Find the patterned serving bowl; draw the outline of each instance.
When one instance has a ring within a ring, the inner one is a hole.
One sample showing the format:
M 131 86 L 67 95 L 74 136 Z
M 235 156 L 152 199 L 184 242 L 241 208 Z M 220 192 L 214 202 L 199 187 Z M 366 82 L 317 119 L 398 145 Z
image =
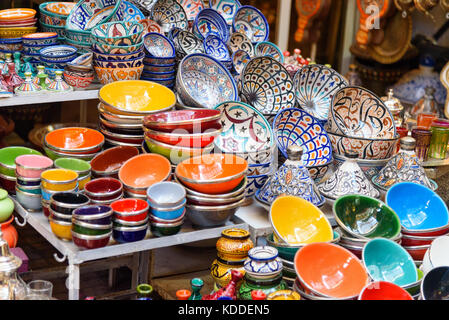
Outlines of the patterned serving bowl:
M 233 18 L 232 25 L 233 32 L 240 32 L 246 34 L 250 40 L 254 43 L 262 42 L 263 41 L 267 41 L 269 36 L 269 25 L 264 15 L 257 8 L 250 6 L 243 6 L 238 9 Z
M 147 57 L 158 58 L 175 58 L 175 48 L 172 41 L 163 35 L 158 33 L 148 33 L 143 37 L 144 49 L 145 47 Z
M 172 29 L 176 27 L 183 30 L 188 28 L 188 22 L 187 15 L 180 3 L 174 0 L 157 0 L 154 4 L 151 10 L 149 18 L 150 18 L 155 22 L 160 25 L 164 33 L 168 33 Z
M 22 37 L 22 41 L 25 46 L 31 46 L 29 47 L 37 46 L 41 46 L 56 45 L 58 40 L 58 34 L 54 32 L 40 32 L 38 33 L 28 34 Z
M 40 59 L 46 62 L 55 63 L 72 61 L 77 55 L 77 48 L 72 46 L 64 45 L 54 45 L 56 46 L 51 46 L 40 50 L 39 55 L 40 53 Z
M 110 21 L 114 18 L 121 4 L 122 0 L 109 0 L 106 2 L 103 0 L 80 0 L 71 11 L 66 21 L 66 28 L 74 30 L 84 30 L 86 31 L 90 30 L 97 25 L 103 23 Z
M 116 81 L 131 80 L 139 80 L 143 71 L 143 65 L 137 67 L 129 67 L 119 68 L 115 67 L 109 68 L 105 68 L 97 66 L 93 66 L 96 73 L 98 78 L 103 85 L 109 84 Z
M 64 80 L 71 86 L 78 89 L 84 89 L 90 86 L 94 79 L 94 76 L 93 72 L 91 76 L 87 75 L 83 76 L 72 73 L 71 73 L 66 70 L 65 72 L 64 70 Z
M 238 101 L 238 92 L 237 87 L 233 78 L 225 67 L 216 60 L 204 54 L 191 54 L 182 60 L 178 68 L 178 73 L 176 79 L 178 93 L 184 104 L 201 108 L 213 108 L 219 104 L 226 101 Z
M 244 33 L 238 32 L 234 32 L 230 37 L 227 44 L 230 50 L 233 54 L 238 51 L 241 50 L 245 52 L 251 57 L 253 57 L 255 53 L 254 47 L 251 41 Z
M 94 50 L 92 50 L 94 60 L 109 61 L 117 61 L 130 60 L 135 59 L 140 57 L 143 51 L 143 47 L 137 51 L 125 54 L 116 54 L 102 53 L 98 51 Z
M 72 42 L 78 42 L 84 44 L 92 44 L 92 40 L 90 31 L 76 30 L 69 29 L 65 26 L 65 37 Z
M 133 53 L 140 50 L 143 46 L 144 42 L 142 41 L 139 43 L 127 46 L 116 46 L 97 42 L 93 42 L 92 47 L 95 51 L 105 54 L 128 54 Z
M 123 0 L 117 13 L 117 16 L 119 21 L 132 22 L 139 21 L 145 18 L 145 16 L 142 12 L 135 4 L 130 1 L 125 1 Z
M 97 26 L 92 29 L 91 34 L 93 42 L 103 43 L 105 44 L 117 46 L 127 46 L 135 44 L 141 42 L 142 37 L 143 33 L 143 26 L 138 22 L 131 22 L 115 21 L 117 22 L 112 22 L 101 24 Z
M 49 11 L 47 7 L 50 6 L 54 6 L 55 2 L 44 2 L 39 5 L 40 17 L 41 22 L 43 22 L 49 25 L 54 26 L 65 26 L 68 15 L 64 15 Z M 63 2 L 67 5 L 72 5 L 72 3 L 68 2 Z
M 143 25 L 144 28 L 143 33 L 144 35 L 150 32 L 152 32 L 163 33 L 162 28 L 159 24 L 152 20 L 148 18 L 144 19 L 142 19 L 138 22 Z
M 255 49 L 255 55 L 258 56 L 267 56 L 271 57 L 281 63 L 284 63 L 284 57 L 283 53 L 278 46 L 271 42 L 267 41 L 263 41 L 258 43 L 257 43 L 254 49 Z
M 184 30 L 177 30 L 176 35 L 173 35 L 174 32 L 171 33 L 171 38 L 169 34 L 169 38 L 173 41 L 176 51 L 176 56 L 177 60 L 181 61 L 184 57 L 190 54 L 199 53 L 204 53 L 203 41 L 190 31 Z
M 48 2 L 50 3 L 46 3 L 45 7 L 46 11 L 55 15 L 66 17 L 68 17 L 68 16 L 75 6 L 75 3 L 69 2 Z
M 241 97 L 243 101 L 249 104 L 265 115 L 275 114 L 282 110 L 294 107 L 296 101 L 293 82 L 287 70 L 277 61 L 270 57 L 258 57 L 251 60 L 244 69 L 241 76 Z
M 189 22 L 193 21 L 200 11 L 201 11 L 206 7 L 203 1 L 204 0 L 180 0 L 179 3 L 183 8 L 187 16 L 187 18 Z
M 93 61 L 93 65 L 98 67 L 105 68 L 132 68 L 139 67 L 143 66 L 144 53 L 142 51 L 140 55 L 140 56 L 136 58 L 128 60 L 109 61 L 95 60 Z
M 225 20 L 221 14 L 217 11 L 210 8 L 206 8 L 201 11 L 196 17 L 193 24 L 193 32 L 197 37 L 201 39 L 205 39 L 209 34 L 213 34 L 221 38 L 225 43 L 229 40 L 230 34 L 229 28 Z
M 226 66 L 225 64 L 231 62 L 231 56 L 228 48 L 225 42 L 218 36 L 213 34 L 210 34 L 204 39 L 203 44 L 205 53 L 219 61 Z
M 221 14 L 227 23 L 228 25 L 232 25 L 232 21 L 234 16 L 237 11 L 241 6 L 240 2 L 237 0 L 213 0 L 209 1 L 210 8 L 211 8 L 215 10 Z
M 37 29 L 37 27 L 16 27 L 10 28 L 4 27 L 0 27 L 0 38 L 9 38 L 7 39 L 15 38 L 19 38 L 23 37 L 23 36 L 31 33 L 35 33 Z

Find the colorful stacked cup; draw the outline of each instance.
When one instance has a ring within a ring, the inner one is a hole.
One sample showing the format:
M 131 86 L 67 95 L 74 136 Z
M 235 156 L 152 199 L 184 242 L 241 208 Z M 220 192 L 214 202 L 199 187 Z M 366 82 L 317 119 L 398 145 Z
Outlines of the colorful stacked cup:
M 93 204 L 102 205 L 109 205 L 123 198 L 123 184 L 118 180 L 114 178 L 101 178 L 92 180 L 86 184 L 84 188 L 84 192 L 91 200 Z
M 412 129 L 412 136 L 416 141 L 415 152 L 419 160 L 423 162 L 427 161 L 429 148 L 431 141 L 432 136 L 432 132 L 429 130 L 422 128 L 417 127 L 419 128 L 416 128 Z
M 186 192 L 183 186 L 173 182 L 160 182 L 148 188 L 147 193 L 148 203 L 151 207 L 150 221 L 150 225 L 153 235 L 160 237 L 163 236 L 173 235 L 179 232 L 183 224 L 185 215 Z
M 449 139 L 449 121 L 442 119 L 437 119 L 432 122 L 430 129 L 432 133 L 432 137 L 429 149 L 429 157 L 437 159 L 445 159 L 447 154 Z
M 49 209 L 50 213 L 49 220 L 51 229 L 54 234 L 60 239 L 68 241 L 72 240 L 71 230 L 72 224 L 72 214 L 75 209 L 88 205 L 90 203 L 90 199 L 86 196 L 80 193 L 74 192 L 57 192 L 51 195 L 50 202 L 50 207 Z
M 113 223 L 113 238 L 118 242 L 123 243 L 139 241 L 144 239 L 147 233 L 148 227 L 148 215 L 149 205 L 145 200 L 137 199 L 122 199 L 110 204 L 114 212 Z
M 78 173 L 78 186 L 80 191 L 84 191 L 84 187 L 91 179 L 91 167 L 89 162 L 80 159 L 68 158 L 60 158 L 55 160 L 54 164 L 56 168 L 72 170 Z
M 109 242 L 112 231 L 112 216 L 113 212 L 111 207 L 100 205 L 91 205 L 78 208 L 72 212 L 72 222 L 71 231 L 73 242 L 79 247 L 85 249 L 92 249 L 106 246 Z
M 41 199 L 41 173 L 49 169 L 53 166 L 53 161 L 47 157 L 40 155 L 30 155 L 21 155 L 15 159 L 16 171 L 16 193 L 19 203 L 26 209 L 32 211 L 38 211 L 45 206 L 44 202 Z

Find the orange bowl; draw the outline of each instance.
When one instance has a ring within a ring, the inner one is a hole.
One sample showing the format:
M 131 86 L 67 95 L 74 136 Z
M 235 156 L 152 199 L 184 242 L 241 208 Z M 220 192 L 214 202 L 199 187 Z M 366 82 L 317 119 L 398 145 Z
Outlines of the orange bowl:
M 28 8 L 15 8 L 11 9 L 8 9 L 0 10 L 0 21 L 13 21 L 27 19 L 33 19 L 36 14 L 36 10 Z
M 66 128 L 61 128 L 48 133 L 45 137 L 44 142 L 50 148 L 60 152 L 73 153 L 86 153 L 93 152 L 100 149 L 104 143 L 104 136 L 98 131 L 93 129 L 78 127 L 70 127 Z
M 153 184 L 167 180 L 171 173 L 171 165 L 168 159 L 158 154 L 140 154 L 126 161 L 120 169 L 118 175 L 120 181 L 124 184 L 125 188 L 135 190 L 145 190 Z
M 316 295 L 328 298 L 351 299 L 356 299 L 365 286 L 371 281 L 362 263 L 356 256 L 346 249 L 334 244 L 326 243 L 313 243 L 305 246 L 298 250 L 295 256 L 294 261 L 295 270 L 302 285 Z
M 205 154 L 200 156 L 188 159 L 180 163 L 176 168 L 175 173 L 178 179 L 189 188 L 202 193 L 209 194 L 220 194 L 227 193 L 237 187 L 244 178 L 248 168 L 248 162 L 240 157 L 229 154 Z

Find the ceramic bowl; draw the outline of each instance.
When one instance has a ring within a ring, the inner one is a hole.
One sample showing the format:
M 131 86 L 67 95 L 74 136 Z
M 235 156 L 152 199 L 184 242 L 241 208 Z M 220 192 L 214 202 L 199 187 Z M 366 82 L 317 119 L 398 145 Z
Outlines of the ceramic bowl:
M 15 21 L 20 20 L 18 21 L 25 19 L 33 19 L 36 14 L 36 10 L 32 9 L 24 8 L 11 8 L 13 9 L 8 9 L 0 10 L 0 21 L 5 22 Z
M 319 296 L 327 298 L 352 299 L 358 296 L 361 291 L 370 281 L 369 277 L 361 261 L 353 254 L 347 250 L 334 244 L 326 243 L 312 243 L 302 248 L 296 253 L 294 261 L 295 265 L 295 269 L 301 284 L 312 293 Z M 334 286 L 326 285 L 333 279 Z
M 240 193 L 240 194 L 234 197 L 224 198 L 220 199 L 216 199 L 207 197 L 203 197 L 191 195 L 187 195 L 187 203 L 192 205 L 207 206 L 221 206 L 231 204 L 238 202 L 244 198 L 244 197 L 248 197 L 246 193 Z
M 158 80 L 159 81 L 167 81 L 174 80 L 175 78 L 175 71 L 173 68 L 173 70 L 166 72 L 148 72 L 144 70 L 142 74 L 142 77 L 150 79 Z
M 367 240 L 379 237 L 393 239 L 399 235 L 401 231 L 401 224 L 398 216 L 393 209 L 386 205 L 381 201 L 371 197 L 359 195 L 349 195 L 341 197 L 334 202 L 333 211 L 335 218 L 339 226 L 345 231 L 355 237 Z
M 49 219 L 50 227 L 54 235 L 55 235 L 62 240 L 66 241 L 70 241 L 72 240 L 71 227 L 71 222 L 65 222 L 57 221 L 50 216 Z
M 112 203 L 121 199 L 124 197 L 124 192 L 120 192 L 116 197 L 116 198 L 111 199 L 99 200 L 93 199 L 91 200 L 92 204 L 99 205 L 101 205 L 110 206 Z
M 21 191 L 32 194 L 37 194 L 42 195 L 40 186 L 22 186 L 18 184 L 17 183 L 17 188 Z
M 167 58 L 159 57 L 153 57 L 145 56 L 144 60 L 144 64 L 156 65 L 157 66 L 163 66 L 172 65 L 176 63 L 176 59 L 171 57 Z
M 390 111 L 380 98 L 370 91 L 360 87 L 348 86 L 337 91 L 333 97 L 328 119 L 328 132 L 353 137 L 373 139 L 392 139 L 398 136 L 393 117 Z M 357 112 L 352 111 L 357 109 Z
M 94 66 L 94 69 L 96 73 L 98 78 L 103 85 L 110 84 L 115 82 L 119 82 L 127 80 L 131 81 L 134 80 L 139 80 L 141 76 L 143 69 L 143 65 L 138 67 L 126 68 L 105 68 Z
M 148 227 L 147 223 L 146 225 L 135 227 L 113 227 L 113 239 L 120 243 L 126 243 L 139 241 L 144 239 L 147 233 Z
M 444 266 L 435 268 L 425 275 L 422 281 L 421 286 L 421 295 L 423 300 L 446 300 L 448 290 L 448 286 L 449 266 Z
M 222 63 L 231 61 L 231 57 L 230 52 L 225 42 L 218 35 L 212 34 L 208 34 L 210 35 L 207 35 L 203 42 L 204 49 L 205 53 L 217 60 L 222 62 Z
M 93 158 L 91 162 L 92 173 L 97 176 L 109 176 L 118 175 L 118 172 L 122 165 L 128 160 L 139 154 L 139 150 L 135 147 L 119 146 L 104 151 L 100 153 Z
M 101 150 L 96 150 L 95 152 L 86 154 L 82 153 L 71 153 L 61 152 L 55 151 L 55 150 L 44 146 L 43 148 L 46 154 L 50 159 L 55 160 L 59 158 L 65 158 L 69 157 L 83 160 L 88 161 L 89 161 Z
M 244 192 L 247 185 L 247 177 L 245 177 L 239 185 L 228 193 L 219 194 L 213 195 L 214 194 L 201 193 L 187 187 L 187 186 L 183 185 L 175 175 L 175 180 L 185 188 L 187 195 L 185 196 L 192 196 L 197 197 L 201 199 L 216 200 L 220 201 L 234 198 L 242 195 Z
M 142 19 L 138 22 L 141 23 L 143 25 L 144 29 L 143 33 L 145 34 L 151 32 L 155 32 L 162 33 L 162 27 L 156 22 L 148 18 L 144 18 L 146 19 Z
M 413 300 L 413 297 L 405 290 L 399 286 L 393 283 L 384 281 L 377 281 L 372 283 L 371 283 L 364 288 L 361 292 L 359 296 L 358 300 L 391 300 L 395 301 L 396 300 Z
M 92 43 L 92 49 L 99 52 L 99 53 L 106 54 L 130 54 L 140 50 L 143 47 L 144 43 L 143 41 L 139 42 L 139 43 L 126 46 L 116 45 L 118 46 L 103 43 L 95 42 Z
M 87 196 L 80 193 L 74 192 L 59 192 L 52 195 L 50 199 L 50 207 L 57 212 L 64 214 L 71 215 L 75 209 L 89 204 L 90 200 Z
M 58 34 L 54 32 L 41 32 L 37 33 L 29 34 L 23 36 L 22 39 L 23 44 L 27 46 L 38 46 L 53 45 L 57 44 L 58 36 Z
M 143 142 L 144 138 L 144 136 L 140 130 L 139 132 L 117 129 L 109 129 L 111 128 L 106 129 L 103 125 L 100 125 L 100 131 L 110 143 L 112 141 L 121 142 L 127 144 L 139 145 Z
M 141 220 L 137 220 L 137 218 L 134 220 L 128 220 L 120 219 L 118 215 L 115 216 L 113 222 L 113 227 L 139 227 L 144 225 L 148 226 L 148 224 L 149 218 L 147 213 L 145 213 L 145 216 L 144 218 L 138 218 Z M 143 214 L 138 215 L 140 216 L 144 216 Z
M 248 163 L 240 157 L 228 154 L 209 154 L 185 160 L 176 167 L 175 173 L 177 177 L 183 184 L 192 189 L 201 193 L 216 194 L 226 193 L 232 190 L 240 184 L 244 177 L 248 168 Z
M 216 60 L 204 54 L 191 54 L 183 59 L 179 65 L 176 80 L 178 93 L 185 104 L 190 106 L 207 108 L 211 109 L 221 103 L 228 101 L 238 101 L 238 91 L 234 80 L 226 68 Z M 193 80 L 197 85 L 192 85 Z
M 79 30 L 83 30 L 90 31 L 94 27 L 99 24 L 107 22 L 113 19 L 117 13 L 120 6 L 121 2 L 120 0 L 111 0 L 106 3 L 101 0 L 80 0 L 71 11 L 66 21 L 66 28 L 70 29 Z
M 149 203 L 151 207 L 151 214 L 155 217 L 164 220 L 174 220 L 178 218 L 184 214 L 186 203 L 186 199 L 184 199 L 179 205 L 168 208 L 164 208 L 158 207 L 153 204 L 149 202 Z
M 73 9 L 75 7 L 75 3 L 67 2 L 49 2 L 45 3 L 45 10 L 54 15 L 59 16 L 67 17 Z
M 111 207 L 114 211 L 114 215 L 121 220 L 130 221 L 139 221 L 144 220 L 147 216 L 149 208 L 149 204 L 145 200 L 135 199 L 123 199 L 115 202 L 111 204 Z
M 283 53 L 278 46 L 271 42 L 267 41 L 262 41 L 257 43 L 254 49 L 255 51 L 255 55 L 258 56 L 267 56 L 271 57 L 281 63 L 284 63 L 284 57 Z
M 183 213 L 178 217 L 175 219 L 170 220 L 166 219 L 162 219 L 154 216 L 155 215 L 149 214 L 149 217 L 150 223 L 169 224 L 175 224 L 184 220 L 186 213 L 186 209 L 184 209 Z
M 150 229 L 153 235 L 157 237 L 169 236 L 177 234 L 181 230 L 183 223 L 183 221 L 173 224 L 167 224 L 153 223 L 155 222 L 150 223 Z
M 377 238 L 368 242 L 363 249 L 363 262 L 371 278 L 375 281 L 388 281 L 400 286 L 408 285 L 417 281 L 418 277 L 415 263 L 408 252 L 398 244 L 388 239 Z
M 447 256 L 446 251 L 449 246 L 449 236 L 441 236 L 437 238 L 432 242 L 427 254 L 429 259 L 428 260 L 429 264 L 432 268 L 449 265 L 447 260 L 449 260 Z
M 76 209 L 72 212 L 72 218 L 81 221 L 98 225 L 109 225 L 112 221 L 113 210 L 110 206 L 92 205 L 87 206 L 83 206 Z
M 112 222 L 108 225 L 97 225 L 95 224 L 78 221 L 76 219 L 72 219 L 72 225 L 71 230 L 81 235 L 96 236 L 104 235 L 110 233 L 112 228 Z
M 171 64 L 163 66 L 159 65 L 154 65 L 148 64 L 144 62 L 144 73 L 165 73 L 174 72 L 175 68 L 175 64 Z
M 128 115 L 146 115 L 171 109 L 176 104 L 176 97 L 172 91 L 161 85 L 151 82 L 134 80 L 136 81 L 122 81 L 109 84 L 101 88 L 99 92 L 99 98 L 101 102 L 109 107 L 117 113 Z
M 422 245 L 420 246 L 403 246 L 403 247 L 410 255 L 413 259 L 413 260 L 418 262 L 423 260 L 426 253 L 430 247 L 430 245 Z
M 52 195 L 56 193 L 63 192 L 78 192 L 79 190 L 78 185 L 77 185 L 72 189 L 65 190 L 63 191 L 54 191 L 48 190 L 44 187 L 41 184 L 42 199 L 48 202 L 50 202 L 51 198 Z
M 84 190 L 85 193 L 90 199 L 100 201 L 112 200 L 118 197 L 123 191 L 123 187 L 122 183 L 118 180 L 113 178 L 99 178 L 91 181 L 86 184 Z
M 78 127 L 71 127 L 67 128 L 63 128 L 52 131 L 45 136 L 45 145 L 50 148 L 56 151 L 68 153 L 83 154 L 98 152 L 101 148 L 104 142 L 104 138 L 102 134 L 96 130 Z
M 5 147 L 0 150 L 0 174 L 11 177 L 15 177 L 16 176 L 15 172 L 16 168 L 15 159 L 20 156 L 25 155 L 42 155 L 41 153 L 35 150 L 29 148 L 23 147 Z
M 197 53 L 204 53 L 203 39 L 198 37 L 193 33 L 187 30 L 183 30 L 179 29 L 172 29 L 168 36 L 173 42 L 176 52 L 176 58 L 179 62 L 186 56 L 190 54 Z
M 154 21 L 160 25 L 164 33 L 168 33 L 172 28 L 177 27 L 181 29 L 188 29 L 188 24 L 187 15 L 180 3 L 176 1 L 172 0 L 167 0 L 165 1 L 157 1 L 153 6 L 149 17 Z
M 413 183 L 405 182 L 396 184 L 389 189 L 386 195 L 386 202 L 397 214 L 401 222 L 403 233 L 418 236 L 434 236 L 444 234 L 448 232 L 449 224 L 449 215 L 447 206 L 438 194 L 424 186 Z
M 293 82 L 288 72 L 281 63 L 269 57 L 258 57 L 251 60 L 244 69 L 241 76 L 241 96 L 242 100 L 255 108 L 260 112 L 266 115 L 276 114 L 283 109 L 294 108 L 296 101 Z
M 92 236 L 82 235 L 77 233 L 72 230 L 71 232 L 73 243 L 80 248 L 89 249 L 96 249 L 104 247 L 108 245 L 112 232 L 112 231 L 106 234 L 97 236 Z
M 97 42 L 117 46 L 126 46 L 135 44 L 141 42 L 144 30 L 143 25 L 136 21 L 131 22 L 131 21 L 126 22 L 122 21 L 115 21 L 98 25 L 92 29 L 91 33 L 93 42 Z
M 171 58 L 175 57 L 175 49 L 173 44 L 171 40 L 159 33 L 152 32 L 146 34 L 143 39 L 144 45 L 146 51 L 147 57 L 158 58 Z
M 41 181 L 40 176 L 37 178 L 26 178 L 19 175 L 18 174 L 16 179 L 18 187 L 19 186 L 40 186 Z
M 149 201 L 150 205 L 154 205 L 159 208 L 172 208 L 177 206 L 181 204 L 185 200 L 186 196 L 186 191 L 184 187 L 177 183 L 171 182 L 161 182 L 153 185 L 148 188 L 146 193 Z
M 1 187 L 11 194 L 15 194 L 16 183 L 16 179 L 17 178 L 8 176 L 1 174 L 0 174 L 0 183 Z
M 71 86 L 75 88 L 82 89 L 84 89 L 90 86 L 94 79 L 94 76 L 87 77 L 75 76 L 75 75 L 64 72 L 64 80 Z
M 37 28 L 38 27 L 10 27 L 12 28 L 4 27 L 0 27 L 0 38 L 20 38 L 27 34 L 34 33 L 36 32 Z
M 432 244 L 433 241 L 439 237 L 440 236 L 416 236 L 404 234 L 402 236 L 402 245 L 405 246 L 417 246 L 428 245 Z
M 41 196 L 40 194 L 36 194 L 24 192 L 22 191 L 17 187 L 15 187 L 15 192 L 17 199 L 17 200 L 23 207 L 25 209 L 29 211 L 39 211 L 42 209 Z M 2 183 L 2 187 L 6 189 L 3 184 L 3 180 Z
M 65 62 L 70 61 L 76 58 L 77 53 L 77 49 L 75 47 L 67 45 L 54 45 L 56 46 L 52 46 L 44 48 L 39 51 L 40 58 L 47 62 L 51 62 L 55 63 L 60 62 Z
M 245 273 L 249 275 L 253 278 L 259 279 L 263 279 L 272 278 L 282 272 L 283 265 L 281 260 L 278 257 L 278 252 L 275 248 L 267 246 L 261 246 L 259 247 L 255 247 L 248 251 L 248 257 L 245 261 L 244 265 Z
M 187 218 L 191 221 L 193 225 L 202 228 L 209 228 L 221 226 L 226 224 L 230 220 L 237 210 L 245 202 L 245 198 L 240 201 L 230 205 L 220 206 L 202 206 L 186 205 L 186 214 Z
M 74 171 L 78 173 L 79 177 L 83 177 L 90 174 L 91 170 L 91 165 L 86 161 L 78 159 L 68 158 L 60 158 L 56 160 L 55 160 L 54 164 L 56 168 L 65 169 Z
M 52 191 L 64 191 L 73 189 L 77 186 L 77 182 L 79 175 L 75 171 L 63 169 L 50 169 L 42 172 L 41 177 L 41 185 L 46 189 Z
M 115 68 L 120 69 L 131 68 L 135 68 L 143 66 L 143 60 L 144 58 L 143 53 L 140 56 L 134 59 L 128 60 L 108 61 L 95 60 L 93 63 L 94 66 L 102 68 Z
M 134 157 L 125 162 L 119 171 L 119 178 L 126 188 L 133 189 L 143 190 L 145 195 L 147 188 L 156 183 L 164 181 L 168 179 L 171 173 L 171 166 L 169 161 L 165 158 L 157 154 L 143 154 Z M 138 166 L 139 170 L 135 170 Z
M 53 161 L 47 157 L 38 155 L 24 155 L 20 156 L 15 159 L 16 169 L 16 175 L 26 178 L 40 178 L 41 173 L 46 170 L 53 166 Z
M 143 51 L 143 46 L 142 48 L 134 52 L 133 52 L 126 54 L 120 54 L 102 53 L 98 51 L 94 50 L 92 50 L 94 60 L 99 61 L 112 61 L 110 62 L 119 61 L 123 61 L 132 60 L 138 58 L 142 55 Z
M 55 24 L 49 24 L 44 22 L 45 18 L 41 13 L 41 18 L 39 21 L 39 23 L 43 32 L 56 32 L 61 40 L 66 35 L 65 26 L 65 20 L 55 18 L 59 21 L 55 22 L 60 24 L 61 25 Z M 47 22 L 49 22 L 48 19 Z
M 232 26 L 233 32 L 240 32 L 246 34 L 250 40 L 254 43 L 265 41 L 267 41 L 269 36 L 269 25 L 266 19 L 261 11 L 254 7 L 245 5 L 239 8 L 236 12 L 233 18 L 232 22 Z M 252 23 L 248 23 L 249 20 Z
M 217 35 L 220 39 L 226 43 L 230 36 L 230 31 L 225 19 L 223 17 L 218 11 L 209 8 L 205 8 L 196 16 L 193 25 L 193 32 L 197 37 L 201 39 L 205 39 L 209 34 L 213 34 Z

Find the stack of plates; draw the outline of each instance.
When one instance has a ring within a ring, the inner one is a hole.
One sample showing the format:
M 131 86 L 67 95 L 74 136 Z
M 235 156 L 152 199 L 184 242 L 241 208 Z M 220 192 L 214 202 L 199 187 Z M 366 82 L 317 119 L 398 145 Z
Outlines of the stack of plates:
M 32 9 L 20 8 L 10 9 L 0 10 L 0 53 L 13 53 L 21 50 L 21 37 L 29 33 L 33 33 L 38 29 L 35 25 L 37 21 L 35 17 L 36 11 Z

